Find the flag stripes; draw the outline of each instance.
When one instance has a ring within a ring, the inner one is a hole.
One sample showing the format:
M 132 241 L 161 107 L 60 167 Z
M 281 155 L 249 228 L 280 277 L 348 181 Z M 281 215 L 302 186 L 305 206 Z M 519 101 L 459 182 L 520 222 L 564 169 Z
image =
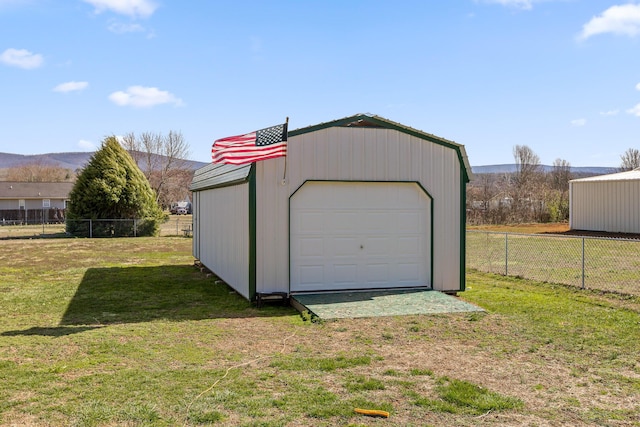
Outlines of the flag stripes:
M 224 163 L 238 165 L 246 164 L 278 157 L 286 156 L 287 150 L 287 123 L 283 124 L 242 135 L 228 137 L 216 140 L 212 147 L 212 161 L 215 163 Z

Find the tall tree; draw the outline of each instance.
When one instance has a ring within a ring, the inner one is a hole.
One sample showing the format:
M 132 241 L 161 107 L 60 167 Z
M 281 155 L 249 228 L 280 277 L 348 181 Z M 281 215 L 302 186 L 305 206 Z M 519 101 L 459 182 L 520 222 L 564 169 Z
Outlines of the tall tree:
M 86 224 L 81 220 L 88 219 L 107 219 L 111 220 L 130 219 L 144 219 L 143 223 L 125 222 L 96 222 L 96 227 L 106 224 L 113 228 L 116 224 L 123 228 L 127 224 L 136 228 L 136 235 L 153 235 L 157 233 L 160 222 L 164 219 L 164 215 L 157 203 L 155 194 L 148 181 L 127 152 L 113 135 L 104 140 L 100 149 L 94 153 L 89 162 L 80 173 L 70 194 L 70 202 L 67 212 L 67 231 L 73 234 L 86 232 Z
M 189 155 L 189 147 L 181 132 L 170 131 L 167 135 L 149 132 L 144 132 L 138 136 L 132 133 L 125 135 L 122 139 L 123 146 L 127 149 L 149 181 L 156 194 L 157 200 L 161 205 L 168 206 L 172 201 L 176 201 L 175 197 L 176 189 L 181 188 L 182 197 L 186 196 L 188 192 L 185 182 L 186 159 Z
M 569 186 L 569 181 L 572 177 L 571 170 L 571 166 L 569 162 L 563 159 L 557 158 L 553 164 L 553 168 L 551 172 L 551 188 L 557 190 L 564 191 L 568 190 Z
M 559 158 L 553 162 L 553 168 L 550 173 L 550 181 L 549 185 L 551 190 L 547 196 L 546 203 L 550 221 L 566 221 L 569 217 L 569 202 L 568 198 L 569 182 L 572 177 L 570 162 Z
M 621 164 L 620 169 L 623 171 L 627 171 L 635 169 L 640 167 L 640 150 L 633 148 L 628 148 L 625 152 L 621 157 Z
M 541 183 L 540 164 L 539 156 L 529 147 L 525 145 L 516 145 L 513 149 L 513 155 L 516 166 L 511 193 L 511 221 L 516 222 L 520 222 L 532 220 L 540 210 L 541 199 L 538 198 L 536 194 Z
M 540 170 L 540 158 L 531 148 L 525 145 L 516 145 L 513 149 L 513 155 L 516 165 L 516 186 L 523 186 L 533 178 Z

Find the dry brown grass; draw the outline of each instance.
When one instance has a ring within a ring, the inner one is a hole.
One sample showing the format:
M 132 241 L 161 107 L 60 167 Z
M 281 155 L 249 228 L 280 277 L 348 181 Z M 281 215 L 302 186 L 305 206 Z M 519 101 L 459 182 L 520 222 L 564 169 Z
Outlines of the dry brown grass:
M 569 231 L 569 224 L 565 222 L 559 223 L 529 223 L 517 224 L 495 225 L 490 225 L 468 226 L 467 228 L 471 230 L 506 232 L 530 234 L 550 233 L 559 234 L 565 233 Z

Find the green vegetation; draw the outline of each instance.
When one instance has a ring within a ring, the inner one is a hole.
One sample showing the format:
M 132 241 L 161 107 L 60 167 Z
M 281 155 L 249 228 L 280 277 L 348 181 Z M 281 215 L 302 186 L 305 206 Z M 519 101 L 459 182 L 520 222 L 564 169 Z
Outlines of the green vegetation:
M 258 309 L 208 273 L 192 266 L 191 240 L 182 237 L 144 238 L 6 240 L 0 246 L 0 425 L 95 426 L 175 426 L 220 426 L 469 425 L 639 425 L 640 413 L 640 344 L 637 333 L 640 322 L 640 299 L 474 272 L 468 276 L 468 290 L 459 296 L 488 310 L 483 313 L 360 319 L 318 322 L 305 321 L 294 309 L 273 305 Z M 377 409 L 391 412 L 389 419 L 375 419 L 354 413 L 354 408 Z
M 66 212 L 67 230 L 71 234 L 88 237 L 119 236 L 135 235 L 140 236 L 149 236 L 157 234 L 160 222 L 166 219 L 156 200 L 156 196 L 147 179 L 124 148 L 120 144 L 114 135 L 104 140 L 100 149 L 94 153 L 86 167 L 79 174 L 70 195 L 70 204 Z M 143 219 L 136 223 L 129 221 L 95 221 L 90 230 L 86 219 L 97 220 L 120 220 Z
M 510 397 L 506 397 L 469 382 L 443 377 L 437 380 L 436 392 L 438 396 L 436 399 L 417 397 L 414 404 L 426 407 L 433 411 L 439 412 L 458 413 L 463 413 L 475 415 L 479 415 L 491 411 L 500 411 L 523 408 L 524 404 L 521 400 Z
M 468 267 L 482 271 L 503 274 L 541 281 L 564 284 L 586 288 L 630 294 L 640 296 L 640 258 L 638 254 L 640 250 L 640 241 L 609 239 L 579 238 L 574 236 L 524 235 L 474 231 L 468 231 L 467 236 L 467 263 Z M 584 265 L 585 277 L 581 277 Z M 508 268 L 504 267 L 508 257 Z

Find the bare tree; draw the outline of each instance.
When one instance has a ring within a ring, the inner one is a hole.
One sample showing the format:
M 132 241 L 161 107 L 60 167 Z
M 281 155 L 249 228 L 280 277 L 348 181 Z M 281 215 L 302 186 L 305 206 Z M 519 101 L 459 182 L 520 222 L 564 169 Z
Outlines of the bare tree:
M 525 145 L 521 146 L 516 144 L 513 149 L 513 155 L 516 165 L 516 171 L 515 182 L 516 186 L 521 187 L 525 186 L 535 174 L 539 173 L 540 167 L 540 160 L 538 155 L 529 147 Z
M 181 132 L 169 131 L 168 135 L 150 132 L 144 132 L 137 136 L 132 133 L 125 135 L 122 139 L 122 143 L 132 156 L 149 181 L 156 193 L 157 201 L 166 208 L 181 194 L 180 198 L 186 198 L 188 191 L 188 184 L 192 172 L 185 173 L 186 167 L 186 159 L 189 155 L 189 147 Z
M 553 168 L 551 172 L 551 187 L 555 190 L 564 191 L 568 190 L 569 185 L 569 181 L 572 177 L 571 171 L 571 167 L 569 162 L 563 159 L 557 158 L 553 164 Z
M 140 168 L 140 161 L 143 155 L 142 151 L 142 147 L 140 141 L 136 138 L 134 133 L 130 132 L 120 138 L 120 141 L 122 145 L 128 152 L 132 157 L 138 166 Z
M 33 162 L 9 168 L 8 167 L 6 179 L 9 181 L 32 182 L 60 182 L 73 181 L 75 175 L 72 170 L 46 163 L 41 160 Z
M 620 169 L 623 171 L 627 171 L 635 169 L 640 167 L 640 150 L 633 148 L 628 148 L 625 152 L 621 157 L 621 164 Z
M 521 222 L 531 220 L 536 215 L 539 210 L 537 203 L 541 200 L 536 193 L 541 182 L 540 165 L 540 160 L 538 155 L 529 147 L 525 145 L 516 145 L 513 149 L 513 154 L 516 165 L 516 171 L 513 178 L 513 186 L 511 190 L 511 196 L 512 200 L 511 209 L 513 222 Z

